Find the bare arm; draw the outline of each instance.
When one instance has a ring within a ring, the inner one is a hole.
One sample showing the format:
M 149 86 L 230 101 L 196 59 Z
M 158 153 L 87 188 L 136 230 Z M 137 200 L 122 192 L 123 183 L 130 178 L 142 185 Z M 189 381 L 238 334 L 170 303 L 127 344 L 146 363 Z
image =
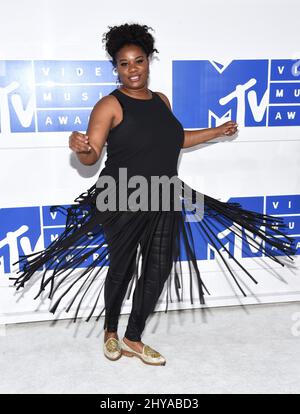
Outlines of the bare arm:
M 69 146 L 76 154 L 80 162 L 85 165 L 92 165 L 96 163 L 100 157 L 113 121 L 115 114 L 115 98 L 111 96 L 105 96 L 95 105 L 91 113 L 86 134 L 82 134 L 76 131 L 71 134 L 70 139 Z
M 229 136 L 234 134 L 237 130 L 237 124 L 233 121 L 229 121 L 217 127 L 191 131 L 187 130 L 184 130 L 184 137 L 183 148 L 193 147 L 197 145 L 219 137 L 224 135 Z M 159 95 L 169 108 L 172 112 L 172 109 L 170 103 L 168 99 L 165 95 L 160 92 L 157 92 Z

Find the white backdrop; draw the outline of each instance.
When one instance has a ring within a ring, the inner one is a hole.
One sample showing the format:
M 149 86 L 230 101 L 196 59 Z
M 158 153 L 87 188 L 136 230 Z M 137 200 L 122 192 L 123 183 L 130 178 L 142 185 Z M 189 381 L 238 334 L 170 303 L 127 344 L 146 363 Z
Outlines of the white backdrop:
M 102 46 L 101 38 L 111 25 L 136 22 L 149 25 L 155 29 L 156 47 L 160 52 L 151 64 L 150 89 L 165 93 L 172 103 L 172 60 L 214 60 L 225 63 L 235 59 L 295 59 L 300 57 L 298 16 L 300 11 L 299 1 L 232 1 L 211 0 L 182 2 L 177 0 L 153 1 L 133 0 L 129 3 L 119 0 L 110 3 L 94 0 L 87 0 L 83 3 L 69 0 L 29 0 L 25 3 L 15 0 L 1 3 L 1 23 L 0 27 L 1 45 L 0 60 L 104 60 L 108 58 Z M 282 127 L 240 127 L 238 137 L 230 142 L 220 139 L 182 152 L 179 167 L 179 177 L 200 191 L 226 202 L 230 197 L 284 195 L 295 195 L 300 193 L 300 126 Z M 100 164 L 90 167 L 82 166 L 71 153 L 68 147 L 68 132 L 51 133 L 51 139 L 44 133 L 0 135 L 1 195 L 1 208 L 9 208 L 72 203 L 74 198 L 91 186 L 99 174 Z M 249 285 L 252 293 L 245 299 L 232 287 L 227 277 L 213 261 L 199 261 L 203 276 L 213 294 L 207 298 L 207 306 L 237 305 L 243 303 L 262 303 L 300 300 L 300 279 L 298 257 L 294 267 L 283 267 L 267 259 L 242 259 L 243 263 L 259 281 L 259 285 Z M 3 272 L 3 256 L 0 277 L 0 323 L 52 319 L 52 314 L 48 313 L 49 301 L 33 301 L 34 288 L 23 294 L 16 295 L 8 274 Z M 173 305 L 174 309 L 191 307 L 188 296 L 183 303 Z M 123 312 L 129 312 L 130 303 L 126 302 Z M 163 301 L 156 309 L 165 309 Z M 59 317 L 70 317 L 63 312 Z

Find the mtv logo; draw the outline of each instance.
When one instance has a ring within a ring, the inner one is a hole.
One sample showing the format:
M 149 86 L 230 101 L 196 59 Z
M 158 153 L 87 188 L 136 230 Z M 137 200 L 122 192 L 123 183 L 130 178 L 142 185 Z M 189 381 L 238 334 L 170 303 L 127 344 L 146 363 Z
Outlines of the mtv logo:
M 258 249 L 263 246 L 263 241 L 260 237 L 256 236 L 248 230 L 241 228 L 243 239 L 237 236 L 235 244 L 239 253 L 239 258 L 258 257 L 263 256 L 262 252 Z M 256 197 L 233 197 L 228 200 L 228 202 L 239 203 L 243 209 L 254 211 L 260 213 L 264 212 L 264 196 L 258 196 Z M 253 239 L 257 242 L 253 242 L 252 238 Z
M 0 274 L 14 272 L 12 271 L 19 270 L 17 265 L 13 266 L 13 263 L 19 260 L 19 255 L 30 254 L 43 249 L 43 238 L 41 230 L 40 213 L 40 207 L 26 207 L 24 208 L 4 208 L 0 209 L 0 220 L 1 224 L 0 229 L 0 261 L 1 265 Z
M 104 96 L 110 93 L 116 86 L 116 80 L 117 76 L 110 61 L 61 61 L 57 60 L 49 61 L 21 61 L 13 60 L 9 61 L 0 61 L 0 133 L 5 135 L 10 139 L 12 133 L 33 132 L 57 132 L 77 130 L 86 130 L 91 111 L 96 102 Z
M 267 111 L 269 100 L 268 71 L 269 60 L 237 60 L 221 63 L 206 60 L 192 61 L 181 61 L 175 60 L 173 64 L 173 107 L 175 115 L 179 118 L 185 128 L 204 128 L 213 127 L 225 122 L 230 119 L 234 120 L 241 126 L 267 126 Z

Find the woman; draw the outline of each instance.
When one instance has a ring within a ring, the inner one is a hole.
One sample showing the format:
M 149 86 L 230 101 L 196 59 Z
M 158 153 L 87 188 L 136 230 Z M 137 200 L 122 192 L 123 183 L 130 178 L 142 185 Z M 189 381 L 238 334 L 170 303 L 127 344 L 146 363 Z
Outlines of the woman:
M 50 299 L 64 284 L 68 285 L 51 309 L 53 313 L 63 297 L 74 291 L 67 310 L 78 300 L 75 319 L 84 300 L 91 291 L 97 293 L 88 321 L 96 308 L 103 285 L 105 307 L 99 315 L 105 310 L 104 355 L 111 360 L 118 360 L 122 355 L 139 357 L 144 363 L 152 365 L 165 365 L 166 359 L 140 340 L 147 318 L 153 311 L 166 282 L 173 280 L 178 300 L 182 299 L 178 291 L 182 288 L 182 273 L 180 278 L 177 264 L 183 254 L 189 262 L 191 300 L 193 304 L 193 276 L 197 279 L 200 303 L 204 303 L 204 290 L 209 293 L 200 276 L 195 253 L 195 228 L 199 231 L 214 247 L 242 293 L 246 295 L 220 250 L 221 246 L 253 281 L 257 283 L 249 273 L 231 254 L 216 234 L 216 223 L 226 228 L 242 226 L 253 234 L 252 243 L 270 258 L 283 265 L 270 249 L 274 247 L 290 257 L 295 252 L 291 246 L 292 240 L 281 231 L 286 226 L 280 220 L 272 236 L 267 239 L 261 226 L 271 229 L 275 218 L 243 209 L 236 203 L 224 203 L 192 190 L 188 197 L 183 191 L 186 186 L 177 176 L 177 163 L 181 148 L 191 147 L 224 135 L 233 135 L 237 130 L 237 123 L 230 121 L 218 127 L 194 131 L 184 131 L 181 124 L 172 113 L 170 104 L 165 94 L 148 90 L 149 67 L 150 59 L 155 51 L 153 38 L 147 26 L 125 24 L 111 28 L 104 36 L 107 51 L 111 57 L 122 86 L 101 99 L 95 106 L 91 114 L 86 135 L 74 131 L 70 137 L 69 145 L 82 164 L 89 165 L 95 164 L 100 158 L 104 145 L 107 141 L 107 160 L 96 184 L 76 199 L 76 203 L 67 210 L 66 228 L 59 238 L 43 251 L 23 257 L 20 261 L 24 266 L 22 275 L 15 282 L 19 287 L 23 286 L 41 266 L 45 266 L 39 293 L 50 283 Z M 133 297 L 132 308 L 124 338 L 119 342 L 117 328 L 121 307 L 127 291 L 131 291 L 134 280 L 136 284 Z M 124 179 L 126 174 L 126 185 L 132 179 L 139 177 L 142 190 L 126 187 L 125 208 L 121 208 Z M 151 187 L 153 178 L 163 176 L 172 181 L 170 186 L 163 189 Z M 74 277 L 74 270 L 97 252 L 97 256 L 78 277 Z M 100 272 L 109 262 L 109 269 L 103 283 L 96 287 Z M 167 283 L 167 305 L 171 295 L 171 286 Z M 269 247 L 257 243 L 257 235 L 266 242 Z M 109 182 L 100 181 L 108 177 L 113 179 L 113 186 L 109 187 Z M 53 270 L 52 275 L 46 279 L 47 270 Z M 139 255 L 142 255 L 142 265 L 139 269 Z M 94 248 L 88 249 L 91 237 Z M 196 207 L 196 214 L 188 213 Z M 61 211 L 62 206 L 52 206 Z M 80 287 L 75 291 L 75 285 Z

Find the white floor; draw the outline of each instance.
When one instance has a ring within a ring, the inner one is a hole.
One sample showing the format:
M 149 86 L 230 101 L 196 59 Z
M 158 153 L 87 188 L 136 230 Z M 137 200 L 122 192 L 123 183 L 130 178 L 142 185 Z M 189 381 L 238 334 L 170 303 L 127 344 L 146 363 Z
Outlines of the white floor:
M 111 362 L 102 355 L 103 319 L 96 323 L 83 321 L 75 323 L 71 321 L 45 322 L 9 325 L 0 328 L 1 373 L 0 393 L 106 393 L 111 394 L 150 393 L 300 393 L 300 311 L 299 302 L 279 304 L 257 305 L 242 307 L 229 307 L 155 313 L 149 321 L 143 336 L 143 341 L 159 351 L 167 358 L 167 366 L 159 367 L 146 366 L 139 359 L 123 357 L 115 362 Z M 128 315 L 121 315 L 119 336 L 124 333 Z

